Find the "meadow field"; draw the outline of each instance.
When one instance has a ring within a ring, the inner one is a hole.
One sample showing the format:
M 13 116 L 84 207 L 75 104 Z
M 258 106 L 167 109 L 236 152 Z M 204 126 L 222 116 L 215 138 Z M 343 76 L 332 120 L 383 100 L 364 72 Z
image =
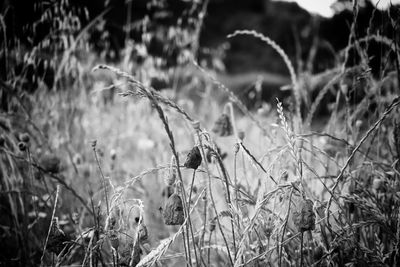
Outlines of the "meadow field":
M 357 17 L 362 7 L 358 0 L 350 1 L 352 20 L 346 47 L 334 53 L 335 63 L 319 72 L 313 70 L 318 41 L 312 43 L 304 62 L 287 54 L 277 41 L 253 29 L 238 29 L 223 37 L 229 42 L 238 38 L 247 43 L 256 43 L 273 52 L 286 73 L 273 75 L 264 72 L 231 74 L 225 69 L 222 50 L 215 49 L 202 58 L 201 31 L 209 10 L 209 1 L 193 1 L 187 20 L 182 19 L 172 26 L 153 26 L 151 15 L 136 21 L 132 27 L 140 28 L 141 42 L 125 36 L 124 47 L 115 53 L 108 45 L 114 32 L 104 30 L 105 16 L 113 6 L 106 7 L 94 18 L 66 0 L 38 4 L 39 16 L 35 24 L 25 27 L 28 43 L 9 30 L 8 20 L 13 8 L 3 8 L 0 18 L 1 47 L 0 54 L 0 266 L 325 266 L 400 266 L 400 127 L 399 106 L 400 62 L 399 7 L 394 6 L 386 11 L 374 11 L 363 36 L 357 30 Z M 150 49 L 154 35 L 167 47 L 158 54 Z M 371 67 L 377 54 L 371 55 L 370 44 L 379 47 L 379 68 Z M 374 12 L 387 15 L 386 21 L 374 18 Z M 47 35 L 40 34 L 39 28 L 44 25 Z M 128 8 L 133 1 L 125 1 Z

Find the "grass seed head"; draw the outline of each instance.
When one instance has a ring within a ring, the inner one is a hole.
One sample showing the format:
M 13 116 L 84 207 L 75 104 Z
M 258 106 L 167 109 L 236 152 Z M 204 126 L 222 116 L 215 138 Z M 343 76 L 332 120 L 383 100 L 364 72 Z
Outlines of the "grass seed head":
M 194 146 L 190 152 L 188 154 L 185 162 L 184 165 L 186 168 L 197 169 L 200 165 L 202 161 L 202 159 L 200 151 L 198 147 L 196 146 Z
M 231 136 L 233 133 L 233 128 L 230 119 L 228 115 L 223 113 L 216 121 L 214 124 L 214 126 L 212 129 L 212 131 L 222 137 L 229 136 Z
M 164 223 L 167 225 L 182 225 L 184 221 L 184 216 L 183 205 L 181 197 L 178 194 L 174 194 L 169 197 L 164 206 L 162 213 L 164 219 Z

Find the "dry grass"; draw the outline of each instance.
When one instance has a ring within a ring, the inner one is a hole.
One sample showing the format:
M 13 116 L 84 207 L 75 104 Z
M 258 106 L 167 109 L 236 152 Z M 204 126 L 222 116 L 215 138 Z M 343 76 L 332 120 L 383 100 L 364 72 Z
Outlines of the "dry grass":
M 400 229 L 399 184 L 400 127 L 397 120 L 399 97 L 396 92 L 398 69 L 394 63 L 388 64 L 379 80 L 363 67 L 353 77 L 352 86 L 356 87 L 359 79 L 365 79 L 364 98 L 359 103 L 351 102 L 345 76 L 355 69 L 341 64 L 342 70 L 326 83 L 307 112 L 302 109 L 304 95 L 309 94 L 285 53 L 273 40 L 253 31 L 237 31 L 228 37 L 244 34 L 255 36 L 274 48 L 282 57 L 288 68 L 292 81 L 293 96 L 291 102 L 294 108 L 287 109 L 278 98 L 276 108 L 266 118 L 247 109 L 240 99 L 213 76 L 212 71 L 202 67 L 190 57 L 186 64 L 198 67 L 203 76 L 188 67 L 185 74 L 190 77 L 185 92 L 179 92 L 178 87 L 158 92 L 150 86 L 150 74 L 157 68 L 151 57 L 142 67 L 129 65 L 129 54 L 116 66 L 105 65 L 90 56 L 83 62 L 71 56 L 83 41 L 88 28 L 84 28 L 59 60 L 55 84 L 65 90 L 38 90 L 29 94 L 20 94 L 19 76 L 1 82 L 2 94 L 9 98 L 10 112 L 2 111 L 0 115 L 1 141 L 0 145 L 1 211 L 2 238 L 10 237 L 9 245 L 16 251 L 5 251 L 4 255 L 14 255 L 14 259 L 0 257 L 7 265 L 76 266 L 337 266 L 351 265 L 397 266 L 399 259 Z M 319 119 L 317 113 L 318 107 L 333 87 L 335 100 L 330 118 L 322 122 L 322 131 L 314 131 L 312 122 Z M 214 88 L 229 97 L 227 103 L 219 103 L 211 92 Z M 207 87 L 200 99 L 190 96 Z M 352 34 L 349 47 L 357 41 Z M 68 67 L 77 72 L 71 78 Z M 370 108 L 370 102 L 377 104 L 375 110 Z M 358 44 L 359 53 L 363 54 L 363 47 Z M 35 51 L 27 53 L 35 58 Z M 167 201 L 171 193 L 176 197 Z M 69 77 L 67 82 L 59 77 Z M 389 43 L 386 37 L 380 41 Z M 359 40 L 365 42 L 368 36 Z

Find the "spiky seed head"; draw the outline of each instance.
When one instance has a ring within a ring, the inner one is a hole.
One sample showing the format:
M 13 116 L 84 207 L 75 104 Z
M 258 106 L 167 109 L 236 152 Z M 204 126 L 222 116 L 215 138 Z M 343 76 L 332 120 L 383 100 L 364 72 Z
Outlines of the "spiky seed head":
M 190 152 L 188 154 L 186 160 L 184 164 L 184 167 L 193 169 L 197 169 L 200 165 L 202 161 L 202 159 L 200 151 L 198 147 L 196 146 L 194 146 Z
M 212 129 L 212 131 L 222 137 L 229 136 L 231 136 L 233 133 L 233 129 L 229 116 L 226 114 L 224 113 L 215 121 L 214 126 Z
M 182 225 L 184 221 L 184 214 L 183 205 L 181 197 L 177 194 L 172 194 L 168 199 L 166 202 L 162 211 L 162 214 L 164 219 L 164 223 L 167 225 Z
M 20 133 L 19 136 L 19 140 L 26 143 L 29 143 L 30 139 L 30 137 L 28 133 Z
M 18 146 L 19 150 L 23 152 L 24 150 L 25 152 L 27 148 L 27 144 L 24 142 L 22 141 L 18 143 Z
M 293 209 L 292 214 L 292 219 L 294 224 L 300 232 L 302 232 L 312 230 L 315 228 L 315 215 L 313 209 L 313 202 L 309 199 L 301 199 L 295 208 Z
M 47 172 L 54 173 L 58 173 L 60 170 L 60 164 L 61 162 L 59 158 L 55 155 L 51 153 L 46 153 L 40 157 L 39 160 L 39 165 Z

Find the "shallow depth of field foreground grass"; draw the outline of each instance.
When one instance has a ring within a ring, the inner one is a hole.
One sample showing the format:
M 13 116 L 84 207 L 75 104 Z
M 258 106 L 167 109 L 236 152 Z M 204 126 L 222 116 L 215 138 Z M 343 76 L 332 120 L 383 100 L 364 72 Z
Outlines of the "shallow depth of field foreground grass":
M 160 59 L 146 53 L 146 47 L 129 41 L 117 62 L 88 50 L 90 31 L 95 24 L 82 25 L 64 39 L 63 32 L 54 31 L 56 43 L 40 42 L 33 50 L 3 42 L 2 57 L 8 60 L 0 83 L 2 103 L 0 117 L 0 266 L 329 266 L 400 266 L 400 129 L 399 106 L 400 56 L 398 34 L 391 39 L 369 29 L 366 36 L 356 36 L 353 22 L 347 48 L 338 52 L 336 65 L 318 74 L 295 68 L 293 61 L 275 41 L 252 30 L 236 30 L 226 39 L 245 38 L 249 42 L 260 42 L 277 53 L 286 66 L 290 79 L 284 90 L 290 90 L 290 97 L 272 99 L 255 109 L 218 79 L 222 75 L 214 68 L 196 61 L 198 39 L 208 4 L 206 0 L 198 16 L 194 15 L 195 29 L 175 28 L 171 38 L 192 43 L 193 47 L 181 52 L 178 65 L 164 69 L 158 67 Z M 368 43 L 373 41 L 383 46 L 385 61 L 377 76 L 369 68 Z M 53 52 L 46 62 L 54 71 L 54 83 L 49 86 L 39 74 L 29 81 L 29 65 L 36 69 L 43 65 L 43 51 Z M 153 82 L 155 78 L 168 80 L 166 89 L 156 90 Z M 74 11 L 64 13 L 48 11 L 50 16 L 73 17 Z M 398 30 L 398 17 L 391 17 L 394 31 Z M 142 61 L 132 56 L 134 51 L 142 51 Z M 359 8 L 357 1 L 353 1 L 355 19 Z M 261 90 L 254 80 L 257 97 L 261 97 Z M 14 67 L 20 62 L 23 66 L 20 73 Z M 92 21 L 100 23 L 103 13 Z M 351 65 L 355 56 L 359 63 Z

